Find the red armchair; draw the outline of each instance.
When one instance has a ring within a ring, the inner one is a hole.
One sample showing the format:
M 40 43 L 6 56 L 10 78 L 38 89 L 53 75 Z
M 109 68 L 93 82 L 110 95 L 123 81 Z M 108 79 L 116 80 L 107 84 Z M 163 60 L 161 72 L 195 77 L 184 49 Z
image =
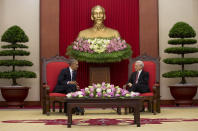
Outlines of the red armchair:
M 43 114 L 51 115 L 50 114 L 50 108 L 52 103 L 53 105 L 53 111 L 55 111 L 55 102 L 58 102 L 59 104 L 59 112 L 62 112 L 62 101 L 63 103 L 66 96 L 67 95 L 60 93 L 54 93 L 52 92 L 57 82 L 57 79 L 59 74 L 62 69 L 68 67 L 69 65 L 69 60 L 62 56 L 57 56 L 47 59 L 43 59 L 42 68 L 42 75 L 43 87 L 42 94 L 43 94 L 42 98 L 43 110 Z
M 133 71 L 135 71 L 135 67 L 134 66 L 136 61 L 139 60 L 143 61 L 144 63 L 144 70 L 148 72 L 149 72 L 149 84 L 150 92 L 146 93 L 142 93 L 141 96 L 143 96 L 144 101 L 148 102 L 148 107 L 149 111 L 154 112 L 152 113 L 156 114 L 156 112 L 160 113 L 160 86 L 159 81 L 160 77 L 159 66 L 159 60 L 158 58 L 154 58 L 146 55 L 144 55 L 131 59 L 130 60 L 129 64 L 128 79 Z M 125 108 L 125 112 L 126 114 L 126 110 Z

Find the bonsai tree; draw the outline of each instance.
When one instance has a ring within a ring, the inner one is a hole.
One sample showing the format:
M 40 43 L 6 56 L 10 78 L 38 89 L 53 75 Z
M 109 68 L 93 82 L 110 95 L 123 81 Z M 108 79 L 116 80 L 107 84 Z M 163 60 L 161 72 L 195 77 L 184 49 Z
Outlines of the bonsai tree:
M 17 70 L 16 67 L 19 66 L 32 66 L 33 64 L 32 62 L 25 60 L 16 60 L 16 56 L 26 56 L 30 55 L 30 52 L 23 50 L 21 50 L 29 47 L 20 43 L 25 43 L 29 41 L 27 36 L 23 30 L 18 26 L 15 25 L 15 26 L 10 27 L 2 36 L 1 41 L 3 42 L 7 42 L 8 44 L 9 45 L 4 45 L 0 47 L 6 50 L 4 50 L 0 51 L 0 56 L 11 56 L 11 59 L 5 60 L 0 60 L 0 66 L 11 66 L 12 68 L 12 69 L 8 71 L 0 72 L 0 78 L 3 79 L 12 79 L 12 85 L 18 85 L 16 81 L 19 78 L 35 78 L 36 76 L 37 75 L 33 72 L 29 71 Z
M 185 54 L 194 53 L 198 52 L 198 48 L 194 47 L 184 47 L 184 45 L 189 45 L 198 43 L 197 42 L 197 40 L 191 38 L 196 36 L 196 34 L 193 28 L 188 24 L 184 22 L 178 22 L 172 27 L 169 33 L 169 37 L 174 39 L 169 40 L 168 43 L 168 44 L 173 45 L 179 45 L 181 46 L 167 48 L 164 52 L 167 53 L 169 53 L 181 55 L 181 58 L 167 58 L 163 60 L 164 63 L 169 64 L 174 64 L 181 65 L 181 69 L 176 71 L 171 71 L 163 74 L 162 76 L 168 78 L 175 78 L 179 77 L 182 78 L 180 83 L 183 84 L 187 83 L 186 82 L 185 78 L 188 77 L 198 77 L 198 71 L 192 70 L 186 70 L 184 67 L 184 65 L 198 63 L 198 58 L 185 58 L 184 56 Z

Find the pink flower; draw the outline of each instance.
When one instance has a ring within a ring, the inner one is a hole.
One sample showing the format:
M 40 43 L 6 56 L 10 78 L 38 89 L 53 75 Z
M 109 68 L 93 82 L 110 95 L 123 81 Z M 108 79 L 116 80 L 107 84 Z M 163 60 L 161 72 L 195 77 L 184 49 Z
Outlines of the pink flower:
M 94 88 L 89 88 L 90 92 L 94 92 Z
M 96 84 L 93 84 L 93 88 L 97 88 Z
M 97 96 L 100 97 L 102 96 L 102 93 L 101 92 L 97 92 Z
M 114 96 L 114 92 L 110 92 L 109 94 L 112 98 Z
M 72 92 L 72 97 L 77 97 L 78 94 L 74 92 L 73 94 Z
M 107 94 L 103 94 L 104 98 L 105 97 L 109 96 Z
M 120 97 L 120 94 L 115 94 L 116 97 Z
M 122 96 L 124 96 L 128 93 L 130 93 L 126 90 L 122 90 L 121 94 L 122 92 Z
M 85 92 L 85 89 L 81 89 L 80 88 L 81 92 Z
M 91 98 L 95 96 L 93 95 L 95 94 L 91 93 L 89 95 Z

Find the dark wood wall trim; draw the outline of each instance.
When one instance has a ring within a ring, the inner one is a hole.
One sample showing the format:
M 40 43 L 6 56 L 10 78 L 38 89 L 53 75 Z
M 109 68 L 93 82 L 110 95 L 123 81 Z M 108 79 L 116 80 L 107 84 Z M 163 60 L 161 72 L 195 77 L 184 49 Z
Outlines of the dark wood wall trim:
M 59 55 L 59 7 L 60 1 L 58 0 L 40 0 L 40 100 L 42 100 L 42 62 L 42 58 L 48 58 L 57 55 Z
M 159 38 L 158 21 L 158 0 L 139 0 L 139 11 L 140 17 L 139 15 L 140 21 L 140 54 L 142 54 L 146 53 L 149 55 L 154 57 L 158 57 L 159 55 Z
M 59 0 L 40 0 L 40 37 L 41 57 L 49 57 L 53 56 L 58 55 L 59 51 Z

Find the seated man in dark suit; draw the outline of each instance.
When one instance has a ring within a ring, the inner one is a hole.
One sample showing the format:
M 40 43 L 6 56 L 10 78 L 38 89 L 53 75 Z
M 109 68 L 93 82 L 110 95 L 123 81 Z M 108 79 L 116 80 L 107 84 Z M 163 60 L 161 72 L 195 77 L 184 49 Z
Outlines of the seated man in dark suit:
M 78 61 L 74 59 L 73 58 L 69 64 L 69 67 L 62 69 L 58 77 L 58 80 L 56 85 L 53 91 L 53 92 L 58 93 L 63 93 L 67 94 L 68 93 L 77 91 L 77 89 L 79 89 L 78 83 L 76 81 L 76 77 L 78 66 Z
M 128 90 L 130 93 L 131 91 L 136 92 L 143 93 L 150 92 L 149 86 L 148 85 L 149 77 L 149 73 L 143 70 L 144 66 L 144 65 L 143 61 L 138 60 L 138 61 L 135 62 L 135 72 L 132 73 L 129 80 L 128 81 L 126 85 L 124 85 L 124 87 L 125 89 L 127 85 L 129 87 Z M 142 108 L 140 111 L 143 112 L 144 110 L 144 105 L 143 103 Z
M 149 78 L 149 73 L 143 70 L 144 66 L 144 63 L 141 61 L 136 61 L 135 64 L 135 69 L 136 71 L 132 73 L 128 82 L 126 85 L 129 87 L 128 90 L 128 91 L 132 92 L 130 91 L 142 93 L 150 92 L 148 84 Z
M 53 92 L 58 93 L 63 93 L 68 94 L 66 93 L 74 92 L 78 90 L 80 90 L 80 89 L 77 82 L 76 83 L 76 78 L 78 66 L 78 61 L 74 59 L 73 58 L 69 64 L 69 67 L 62 69 L 58 77 L 58 80 L 56 85 L 53 91 Z M 80 109 L 81 108 L 76 108 L 76 114 L 79 114 L 80 111 L 82 113 L 80 114 L 84 114 L 84 110 Z M 65 105 L 65 110 L 66 108 L 66 103 Z

